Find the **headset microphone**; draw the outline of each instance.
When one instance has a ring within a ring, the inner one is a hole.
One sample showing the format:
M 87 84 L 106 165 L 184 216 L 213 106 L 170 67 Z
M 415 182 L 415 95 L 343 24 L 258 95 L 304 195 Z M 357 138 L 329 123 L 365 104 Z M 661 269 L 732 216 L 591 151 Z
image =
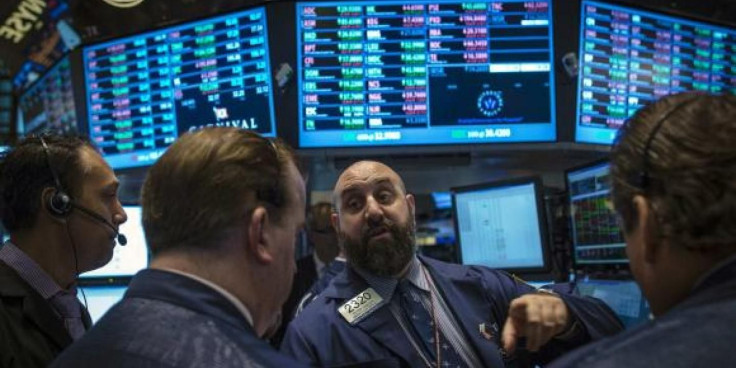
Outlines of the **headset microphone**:
M 102 216 L 95 212 L 80 205 L 76 204 L 72 202 L 71 206 L 75 209 L 79 210 L 96 220 L 112 229 L 115 234 L 117 241 L 121 246 L 125 246 L 127 243 L 127 238 L 122 234 L 107 220 Z

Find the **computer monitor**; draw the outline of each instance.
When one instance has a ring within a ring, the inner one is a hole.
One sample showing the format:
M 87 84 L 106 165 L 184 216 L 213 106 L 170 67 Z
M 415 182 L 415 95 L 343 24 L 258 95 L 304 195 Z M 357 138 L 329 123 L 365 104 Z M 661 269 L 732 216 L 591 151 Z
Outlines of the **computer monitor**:
M 435 210 L 447 210 L 452 208 L 452 200 L 450 192 L 440 191 L 442 192 L 433 192 L 431 193 L 434 205 Z
M 46 132 L 58 134 L 75 134 L 78 130 L 78 122 L 76 113 L 70 61 L 68 56 L 64 56 L 32 85 L 19 95 L 17 107 L 17 133 L 19 137 Z
M 608 305 L 615 313 L 623 323 L 627 329 L 646 322 L 650 320 L 651 311 L 648 303 L 644 297 L 637 283 L 632 280 L 607 280 L 585 279 L 577 283 L 577 290 L 581 295 L 594 297 L 600 299 Z
M 584 268 L 588 266 L 603 265 L 628 265 L 628 259 L 625 252 L 625 242 L 616 213 L 613 209 L 610 194 L 610 166 L 608 161 L 599 161 L 572 169 L 566 171 L 566 179 L 569 202 L 569 208 L 574 259 L 576 266 Z
M 479 1 L 435 0 L 401 1 L 378 1 L 298 2 L 296 6 L 297 69 L 299 122 L 299 146 L 305 148 L 417 145 L 457 145 L 479 143 L 552 141 L 556 140 L 553 36 L 551 0 L 532 1 L 486 0 Z M 529 108 L 529 101 L 534 101 L 534 108 Z
M 707 21 L 700 21 L 632 7 L 611 4 L 597 1 L 582 0 L 579 58 L 580 62 L 577 101 L 576 141 L 586 143 L 611 144 L 618 130 L 629 117 L 641 107 L 663 96 L 680 92 L 696 90 L 715 93 L 736 92 L 736 28 L 723 26 Z
M 142 225 L 141 206 L 123 206 L 128 218 L 126 222 L 119 227 L 120 233 L 125 235 L 127 239 L 127 245 L 123 246 L 117 244 L 114 249 L 112 259 L 108 264 L 101 268 L 81 274 L 79 278 L 88 279 L 99 279 L 105 283 L 108 281 L 116 284 L 119 279 L 126 280 L 142 269 L 148 267 L 148 251 Z
M 79 298 L 86 299 L 88 311 L 89 312 L 93 323 L 95 323 L 114 305 L 122 299 L 127 289 L 127 286 L 81 286 Z M 81 292 L 84 292 L 84 297 L 82 298 Z
M 114 169 L 145 166 L 153 163 L 177 137 L 184 133 L 209 126 L 225 126 L 253 130 L 267 137 L 276 135 L 265 8 L 258 7 L 247 10 L 174 26 L 84 47 L 83 54 L 89 134 Z
M 541 194 L 541 180 L 535 177 L 487 183 L 464 187 L 452 188 L 453 210 L 459 257 L 460 263 L 479 265 L 520 273 L 531 273 L 548 271 L 548 242 L 543 198 Z

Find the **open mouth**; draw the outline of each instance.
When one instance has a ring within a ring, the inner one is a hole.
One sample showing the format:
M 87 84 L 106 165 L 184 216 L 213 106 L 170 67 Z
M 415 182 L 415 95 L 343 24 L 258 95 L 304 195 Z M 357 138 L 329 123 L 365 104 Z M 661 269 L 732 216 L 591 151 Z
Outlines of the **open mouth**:
M 367 233 L 367 237 L 369 238 L 373 238 L 381 236 L 388 234 L 390 234 L 390 232 L 388 228 L 384 226 L 380 226 L 370 229 Z

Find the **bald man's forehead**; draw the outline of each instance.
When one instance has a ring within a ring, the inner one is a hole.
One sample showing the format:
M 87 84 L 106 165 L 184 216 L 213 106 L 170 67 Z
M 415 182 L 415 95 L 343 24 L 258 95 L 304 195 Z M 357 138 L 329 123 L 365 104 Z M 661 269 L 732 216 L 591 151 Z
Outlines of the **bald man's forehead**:
M 402 180 L 396 172 L 389 167 L 379 162 L 363 161 L 364 162 L 359 162 L 347 168 L 339 177 L 335 187 L 335 192 L 339 192 L 352 183 L 369 183 L 389 181 L 397 185 L 404 191 L 404 185 Z

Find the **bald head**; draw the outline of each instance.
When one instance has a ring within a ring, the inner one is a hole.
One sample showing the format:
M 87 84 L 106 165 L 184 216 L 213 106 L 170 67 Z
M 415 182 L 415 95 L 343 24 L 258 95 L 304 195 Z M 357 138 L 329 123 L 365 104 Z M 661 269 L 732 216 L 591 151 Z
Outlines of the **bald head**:
M 352 188 L 360 183 L 371 182 L 386 182 L 394 184 L 401 190 L 401 194 L 406 194 L 405 184 L 399 175 L 390 167 L 380 162 L 367 160 L 357 162 L 348 167 L 342 172 L 337 181 L 333 193 L 333 203 L 336 210 L 340 212 L 340 200 L 342 193 Z
M 415 251 L 414 197 L 406 192 L 403 181 L 396 172 L 386 165 L 373 161 L 360 161 L 347 168 L 339 177 L 334 190 L 334 200 L 337 213 L 332 214 L 332 220 L 349 263 L 374 274 L 382 276 L 398 277 L 404 272 Z

